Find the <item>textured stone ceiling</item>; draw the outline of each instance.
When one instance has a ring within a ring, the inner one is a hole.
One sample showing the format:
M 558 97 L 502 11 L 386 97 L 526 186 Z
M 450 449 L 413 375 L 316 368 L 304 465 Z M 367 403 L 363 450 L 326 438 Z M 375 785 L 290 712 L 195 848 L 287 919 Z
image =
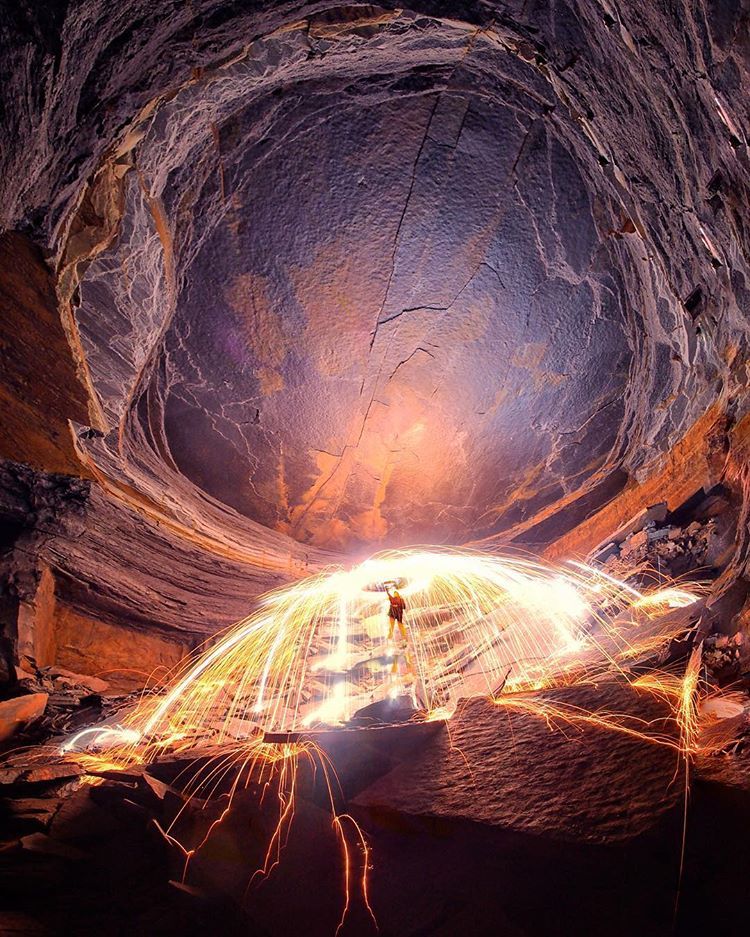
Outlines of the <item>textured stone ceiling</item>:
M 284 142 L 270 160 L 247 140 L 264 116 L 255 107 L 241 112 L 222 128 L 219 145 L 232 193 L 231 205 L 190 262 L 165 344 L 167 440 L 179 469 L 216 497 L 270 526 L 321 544 L 348 547 L 353 542 L 463 541 L 513 516 L 513 493 L 521 487 L 533 491 L 536 508 L 578 485 L 598 469 L 618 439 L 632 354 L 618 261 L 597 237 L 585 184 L 563 144 L 521 109 L 485 96 L 443 91 L 365 96 L 364 102 L 345 93 L 300 96 L 288 113 L 276 116 L 271 132 Z
M 15 3 L 2 28 L 6 139 L 0 159 L 1 227 L 23 231 L 45 250 L 55 273 L 62 320 L 88 400 L 90 432 L 79 424 L 78 456 L 107 494 L 200 547 L 280 574 L 326 560 L 326 550 L 350 554 L 411 542 L 515 541 L 541 549 L 620 493 L 654 476 L 672 448 L 708 411 L 743 416 L 748 305 L 747 163 L 748 31 L 742 4 L 562 2 L 384 4 L 199 2 L 173 5 L 91 0 L 35 7 Z

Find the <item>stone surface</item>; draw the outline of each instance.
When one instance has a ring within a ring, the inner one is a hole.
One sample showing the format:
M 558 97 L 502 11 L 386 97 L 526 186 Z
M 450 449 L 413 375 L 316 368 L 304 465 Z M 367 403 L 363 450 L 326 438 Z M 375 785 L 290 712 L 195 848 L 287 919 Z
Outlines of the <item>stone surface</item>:
M 0 743 L 12 737 L 20 728 L 37 719 L 44 713 L 48 698 L 47 693 L 34 693 L 0 702 Z
M 48 567 L 44 567 L 41 573 L 38 586 L 31 601 L 20 603 L 18 611 L 18 654 L 22 664 L 30 658 L 36 667 L 44 667 L 52 664 L 56 657 L 56 640 L 55 616 L 56 606 L 54 590 L 55 586 L 53 575 Z
M 74 672 L 101 678 L 112 692 L 126 692 L 145 685 L 154 686 L 164 679 L 192 651 L 192 644 L 188 641 L 160 635 L 151 631 L 141 632 L 86 617 L 63 605 L 59 610 L 57 620 L 57 663 Z
M 655 824 L 659 815 L 671 807 L 679 794 L 673 783 L 679 759 L 674 749 L 594 725 L 532 711 L 534 702 L 557 705 L 570 714 L 615 712 L 626 727 L 636 729 L 648 724 L 655 735 L 675 738 L 676 728 L 667 706 L 622 684 L 606 682 L 594 687 L 574 687 L 529 695 L 530 709 L 496 706 L 481 698 L 467 701 L 448 725 L 450 730 L 424 744 L 415 755 L 354 798 L 354 803 L 368 812 L 391 811 L 409 815 L 470 820 L 524 832 L 601 842 L 622 840 L 641 834 Z M 638 771 L 630 770 L 637 761 Z
M 56 687 L 65 688 L 71 686 L 77 687 L 81 686 L 87 689 L 92 693 L 99 694 L 106 692 L 109 687 L 109 683 L 102 679 L 94 676 L 75 673 L 63 669 L 58 666 L 51 671 Z
M 71 419 L 85 422 L 87 418 L 86 392 L 77 377 L 73 360 L 59 316 L 53 274 L 36 246 L 20 233 L 0 231 L 0 404 L 3 413 L 0 422 L 0 457 L 22 461 L 45 470 L 80 475 L 86 473 L 75 453 L 67 421 Z
M 0 646 L 8 675 L 14 673 L 14 664 L 29 654 L 39 666 L 56 661 L 77 671 L 77 665 L 58 656 L 57 628 L 65 618 L 65 606 L 85 621 L 102 622 L 101 630 L 138 636 L 155 628 L 167 644 L 172 636 L 174 648 L 190 648 L 250 612 L 256 595 L 315 568 L 316 556 L 278 533 L 266 546 L 260 527 L 248 541 L 239 518 L 208 505 L 202 519 L 203 531 L 189 513 L 171 524 L 119 502 L 94 485 L 60 476 L 40 475 L 21 465 L 0 466 L 0 516 L 11 543 L 0 559 L 2 571 L 0 611 Z M 87 672 L 98 672 L 95 660 Z M 161 666 L 158 655 L 152 666 Z

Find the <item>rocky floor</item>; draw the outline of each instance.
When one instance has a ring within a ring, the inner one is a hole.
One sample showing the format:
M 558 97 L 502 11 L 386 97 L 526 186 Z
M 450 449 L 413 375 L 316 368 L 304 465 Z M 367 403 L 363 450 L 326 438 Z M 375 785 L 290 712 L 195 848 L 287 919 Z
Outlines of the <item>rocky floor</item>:
M 538 935 L 591 933 L 665 935 L 672 934 L 683 826 L 683 770 L 672 749 L 592 726 L 552 724 L 535 714 L 473 700 L 450 723 L 327 733 L 318 740 L 335 767 L 343 791 L 336 808 L 356 818 L 370 846 L 370 898 L 382 935 Z M 248 778 L 235 795 L 232 808 L 192 860 L 183 882 L 186 855 L 163 831 L 169 830 L 184 846 L 196 846 L 226 809 L 231 770 L 207 799 L 184 797 L 186 782 L 208 760 L 208 754 L 168 758 L 147 768 L 93 774 L 39 746 L 6 755 L 0 775 L 2 791 L 0 882 L 7 898 L 0 914 L 0 933 L 24 935 L 114 934 L 131 935 L 333 935 L 344 907 L 342 856 L 320 775 L 303 768 L 298 783 L 294 819 L 278 866 L 268 878 L 251 883 L 279 818 L 275 792 Z M 750 869 L 750 853 L 744 832 L 750 813 L 750 747 L 735 743 L 729 753 L 707 756 L 692 766 L 684 869 L 676 933 L 687 935 L 710 923 L 712 934 L 735 934 L 742 917 L 741 884 Z M 675 731 L 666 706 L 647 693 L 627 696 L 621 683 L 541 694 L 542 701 L 641 716 L 665 738 Z M 376 932 L 353 882 L 349 914 L 340 934 L 364 935 Z M 364 856 L 350 837 L 352 868 L 360 871 Z

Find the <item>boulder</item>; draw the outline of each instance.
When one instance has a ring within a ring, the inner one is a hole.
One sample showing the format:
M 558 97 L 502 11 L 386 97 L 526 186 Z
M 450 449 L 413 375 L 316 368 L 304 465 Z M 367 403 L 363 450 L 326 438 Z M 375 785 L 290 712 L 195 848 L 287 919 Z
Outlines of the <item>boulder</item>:
M 44 713 L 48 699 L 48 693 L 33 693 L 0 702 L 0 742 L 12 737 L 20 728 L 36 720 Z

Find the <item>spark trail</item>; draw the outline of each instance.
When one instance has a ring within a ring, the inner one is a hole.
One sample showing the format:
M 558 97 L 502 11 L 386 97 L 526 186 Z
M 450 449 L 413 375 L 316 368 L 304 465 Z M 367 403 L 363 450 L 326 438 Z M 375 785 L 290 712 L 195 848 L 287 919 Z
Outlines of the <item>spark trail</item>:
M 414 549 L 383 552 L 348 570 L 338 567 L 264 595 L 252 615 L 236 624 L 172 680 L 159 697 L 147 699 L 124 720 L 121 738 L 112 727 L 103 728 L 100 739 L 90 729 L 65 744 L 70 751 L 84 742 L 128 746 L 147 762 L 169 748 L 188 749 L 207 735 L 218 745 L 239 739 L 256 740 L 263 732 L 290 733 L 345 724 L 357 709 L 382 698 L 405 698 L 426 718 L 451 715 L 459 698 L 496 695 L 501 685 L 507 691 L 538 689 L 573 682 L 586 673 L 614 666 L 671 637 L 661 623 L 666 611 L 692 603 L 701 592 L 672 585 L 644 592 L 580 562 L 555 566 L 531 560 L 455 549 Z M 399 647 L 388 642 L 385 584 L 396 582 L 405 600 L 407 641 Z
M 553 724 L 587 725 L 674 747 L 685 756 L 693 740 L 697 665 L 692 665 L 683 680 L 655 675 L 631 681 L 634 691 L 657 692 L 670 700 L 679 729 L 678 743 L 625 715 L 586 712 L 556 705 L 533 692 L 594 679 L 608 671 L 621 672 L 634 657 L 656 650 L 685 628 L 682 621 L 670 622 L 669 612 L 693 603 L 703 592 L 701 586 L 681 587 L 674 583 L 644 591 L 583 563 L 552 564 L 455 548 L 385 551 L 350 569 L 334 568 L 262 596 L 252 614 L 232 627 L 174 676 L 159 695 L 144 699 L 120 724 L 88 728 L 64 742 L 63 751 L 95 768 L 99 759 L 109 768 L 154 761 L 167 752 L 188 753 L 211 745 L 216 756 L 202 761 L 185 785 L 185 797 L 209 797 L 230 777 L 230 802 L 241 786 L 275 791 L 279 815 L 264 858 L 253 878 L 267 876 L 278 863 L 294 817 L 300 762 L 306 761 L 324 776 L 333 826 L 342 848 L 345 900 L 341 928 L 358 884 L 359 901 L 374 920 L 367 892 L 368 844 L 338 793 L 335 771 L 325 754 L 305 732 L 342 726 L 367 703 L 392 698 L 408 702 L 417 719 L 450 718 L 461 698 L 484 696 Z M 397 584 L 406 603 L 406 641 L 396 646 L 388 641 L 387 584 Z M 202 839 L 188 848 L 174 838 L 174 825 L 162 832 L 185 855 L 185 870 L 229 810 L 228 806 Z M 288 740 L 270 744 L 265 733 L 289 734 Z

